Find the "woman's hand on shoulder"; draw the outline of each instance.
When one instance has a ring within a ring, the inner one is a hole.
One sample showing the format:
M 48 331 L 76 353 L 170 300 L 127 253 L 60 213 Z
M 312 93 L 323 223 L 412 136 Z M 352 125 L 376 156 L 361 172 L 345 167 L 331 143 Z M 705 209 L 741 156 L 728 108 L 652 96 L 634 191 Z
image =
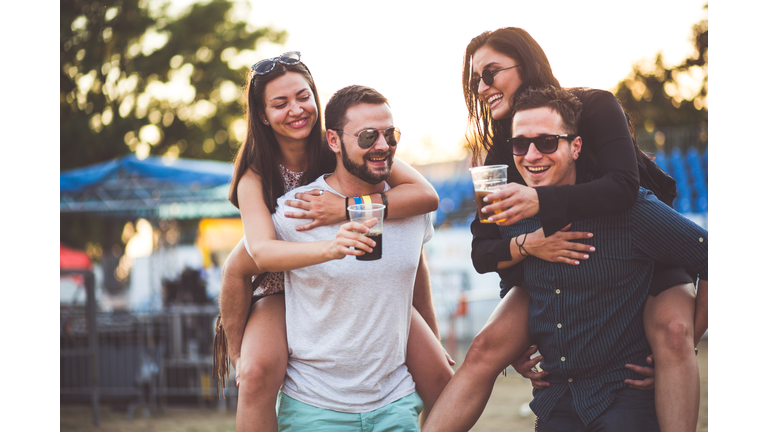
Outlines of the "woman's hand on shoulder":
M 594 252 L 595 248 L 591 245 L 575 242 L 573 240 L 592 238 L 593 234 L 586 232 L 569 231 L 572 225 L 571 223 L 556 233 L 548 237 L 544 236 L 542 228 L 528 234 L 524 241 L 521 240 L 524 250 L 529 254 L 549 262 L 560 262 L 578 266 L 580 260 L 589 258 L 588 252 Z M 510 247 L 517 247 L 514 241 Z
M 539 204 L 538 195 L 536 189 L 516 183 L 508 183 L 507 185 L 484 198 L 484 201 L 489 204 L 482 208 L 483 213 L 487 213 L 491 214 L 495 211 L 502 210 L 501 213 L 491 216 L 488 220 L 503 226 L 511 225 L 523 219 L 531 217 L 539 213 Z
M 345 203 L 345 199 L 333 193 L 321 190 L 312 190 L 308 192 L 295 194 L 296 199 L 286 201 L 286 205 L 304 211 L 299 211 L 285 212 L 285 216 L 289 218 L 304 219 L 311 219 L 309 223 L 295 227 L 297 231 L 305 231 L 320 226 L 325 226 L 337 223 L 345 219 L 346 212 L 344 207 Z

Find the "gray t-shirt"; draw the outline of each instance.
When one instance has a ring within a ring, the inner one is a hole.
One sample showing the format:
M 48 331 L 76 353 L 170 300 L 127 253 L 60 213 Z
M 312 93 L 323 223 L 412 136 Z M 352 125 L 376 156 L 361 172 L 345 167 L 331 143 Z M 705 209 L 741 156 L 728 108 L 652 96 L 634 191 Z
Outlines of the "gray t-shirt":
M 415 277 L 423 244 L 431 238 L 433 230 L 430 215 L 383 221 L 382 260 L 361 261 L 352 256 L 285 273 L 286 328 L 289 351 L 289 359 L 283 392 L 292 398 L 320 408 L 349 413 L 370 412 L 415 392 L 415 385 L 405 365 L 405 361 Z M 283 213 L 295 210 L 284 205 L 286 200 L 294 199 L 295 194 L 315 189 L 320 189 L 341 195 L 330 187 L 322 176 L 310 184 L 297 188 L 280 198 L 273 219 L 278 240 L 305 242 L 334 239 L 341 224 L 320 227 L 304 232 L 295 231 L 296 226 L 306 224 L 306 220 L 286 218 Z

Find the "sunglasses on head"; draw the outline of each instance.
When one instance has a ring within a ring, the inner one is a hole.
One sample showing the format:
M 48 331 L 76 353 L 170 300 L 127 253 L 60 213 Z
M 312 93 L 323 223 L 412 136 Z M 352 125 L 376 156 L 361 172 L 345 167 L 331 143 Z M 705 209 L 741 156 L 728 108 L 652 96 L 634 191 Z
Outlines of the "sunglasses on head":
M 485 69 L 482 73 L 482 75 L 473 77 L 470 83 L 472 91 L 475 93 L 477 93 L 479 87 L 479 83 L 481 79 L 487 86 L 492 86 L 494 82 L 494 76 L 498 73 L 505 70 L 515 68 L 521 65 L 520 64 L 508 67 L 494 70 Z
M 358 146 L 362 149 L 368 149 L 372 147 L 378 139 L 380 131 L 372 128 L 370 129 L 364 129 L 356 136 L 348 133 L 342 130 L 336 130 L 357 138 L 358 142 Z M 395 127 L 390 127 L 380 132 L 382 133 L 387 144 L 391 147 L 393 147 L 397 145 L 400 139 L 401 133 L 399 129 Z
M 533 138 L 519 137 L 507 138 L 506 142 L 511 145 L 513 155 L 518 156 L 525 156 L 528 152 L 530 143 L 533 143 L 540 154 L 550 154 L 557 151 L 560 139 L 572 140 L 578 135 L 568 134 L 562 134 L 560 135 L 541 135 Z
M 270 72 L 274 69 L 276 62 L 279 62 L 285 65 L 292 65 L 300 63 L 300 51 L 291 51 L 282 54 L 279 56 L 269 59 L 262 60 L 252 65 L 250 69 L 256 74 L 260 75 L 264 75 Z

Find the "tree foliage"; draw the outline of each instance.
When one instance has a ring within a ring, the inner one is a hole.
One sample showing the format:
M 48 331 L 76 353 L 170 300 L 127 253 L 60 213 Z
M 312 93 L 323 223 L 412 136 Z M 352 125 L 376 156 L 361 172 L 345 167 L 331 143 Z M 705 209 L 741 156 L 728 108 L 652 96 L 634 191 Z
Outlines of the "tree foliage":
M 666 67 L 661 53 L 657 54 L 655 61 L 651 64 L 636 63 L 630 76 L 618 84 L 615 94 L 633 119 L 638 130 L 652 131 L 656 129 L 677 126 L 698 125 L 708 122 L 707 94 L 708 90 L 708 20 L 704 19 L 692 27 L 692 40 L 695 50 L 694 54 L 680 64 L 670 67 Z
M 240 90 L 248 69 L 244 65 L 235 70 L 228 63 L 243 51 L 254 50 L 260 41 L 282 43 L 287 33 L 267 28 L 254 28 L 234 15 L 233 3 L 228 0 L 213 0 L 205 4 L 194 4 L 177 18 L 169 16 L 167 3 L 150 7 L 147 0 L 62 0 L 60 4 L 60 169 L 64 170 L 105 161 L 132 152 L 141 157 L 149 154 L 222 160 L 230 160 L 238 143 L 238 120 L 242 119 Z

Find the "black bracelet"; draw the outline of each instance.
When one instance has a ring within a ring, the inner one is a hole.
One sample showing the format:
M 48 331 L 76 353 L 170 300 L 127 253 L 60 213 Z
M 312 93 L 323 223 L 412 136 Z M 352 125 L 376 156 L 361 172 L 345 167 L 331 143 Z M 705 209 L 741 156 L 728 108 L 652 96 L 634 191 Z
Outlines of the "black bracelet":
M 527 233 L 525 233 L 523 237 L 523 238 L 522 242 L 518 243 L 518 239 L 520 236 L 515 237 L 515 244 L 518 246 L 520 255 L 524 257 L 526 257 L 531 256 L 523 246 L 527 238 Z
M 348 208 L 349 206 L 349 197 L 345 197 L 345 204 L 346 220 L 348 221 L 350 220 L 350 216 Z
M 385 221 L 387 219 L 388 211 L 388 201 L 386 196 L 384 192 L 380 193 L 382 201 L 382 204 L 385 206 L 384 211 L 384 217 Z

